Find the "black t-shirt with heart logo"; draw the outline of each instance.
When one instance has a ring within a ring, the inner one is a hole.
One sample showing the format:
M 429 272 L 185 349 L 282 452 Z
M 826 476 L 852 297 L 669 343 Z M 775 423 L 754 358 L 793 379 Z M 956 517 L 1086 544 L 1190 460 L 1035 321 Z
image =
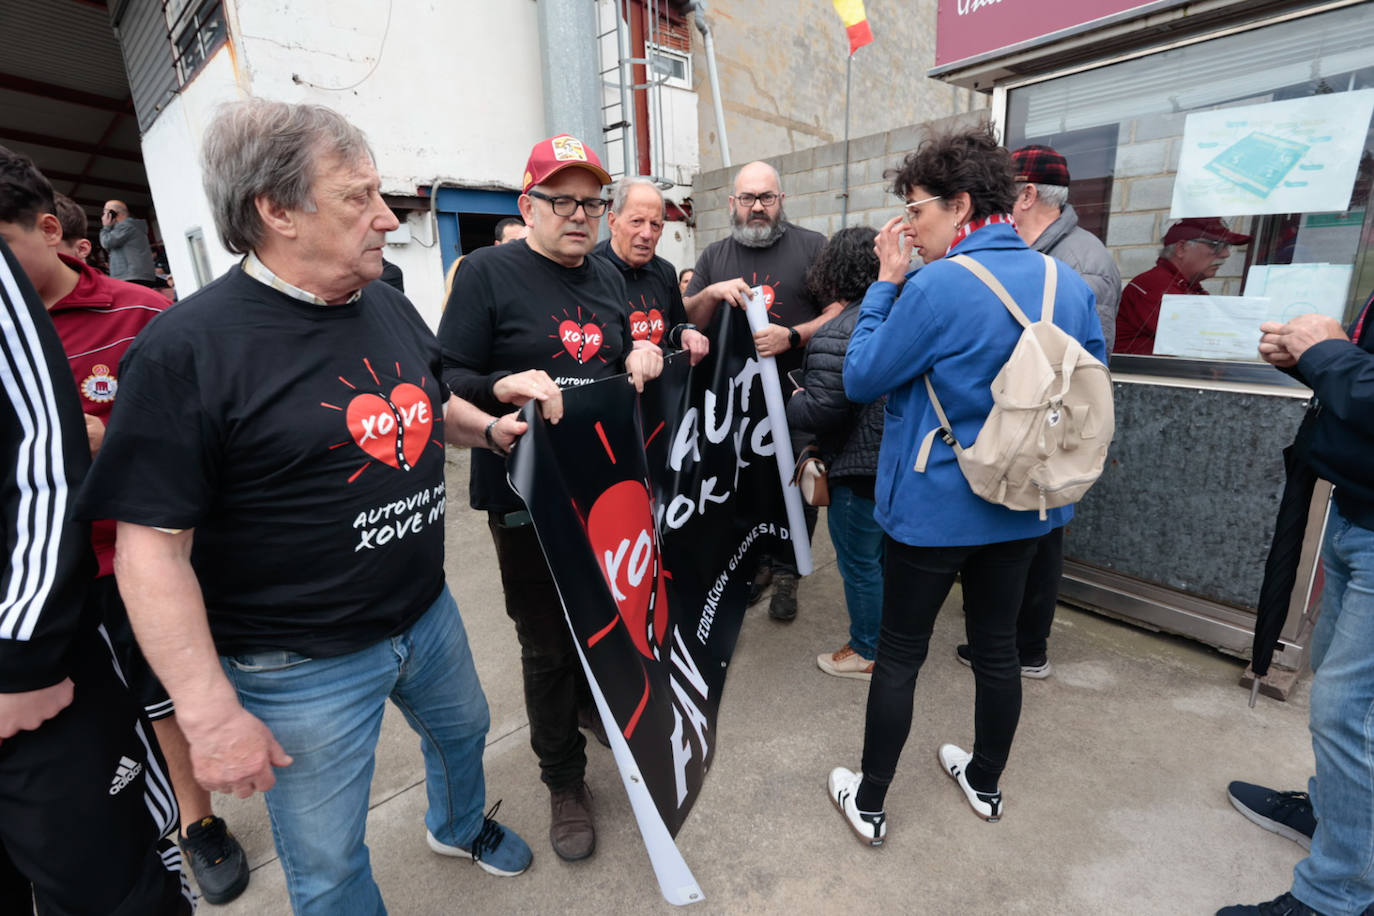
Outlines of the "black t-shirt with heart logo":
M 624 279 L 600 257 L 586 257 L 578 267 L 568 268 L 533 251 L 524 240 L 478 249 L 465 257 L 457 270 L 437 335 L 443 351 L 444 382 L 453 393 L 498 416 L 515 408 L 499 402 L 493 394 L 493 384 L 507 375 L 530 369 L 542 369 L 562 388 L 575 387 L 621 373 L 632 343 Z M 472 451 L 470 502 L 473 509 L 507 512 L 522 509 L 524 504 L 507 483 L 504 458 L 483 448 Z
M 623 261 L 612 248 L 610 240 L 606 239 L 597 245 L 592 254 L 604 259 L 622 275 L 626 286 L 631 334 L 635 340 L 647 340 L 665 348 L 670 346 L 669 333 L 675 326 L 688 322 L 674 266 L 665 259 L 656 255 L 642 267 L 635 268 Z
M 806 274 L 827 242 L 825 236 L 788 222 L 781 236 L 770 246 L 763 248 L 748 247 L 728 236 L 709 245 L 698 258 L 692 279 L 684 295 L 691 297 L 714 283 L 740 277 L 751 286 L 762 286 L 771 323 L 791 327 L 815 319 L 827 303 L 816 302 L 806 282 Z M 805 350 L 801 348 L 787 351 L 775 357 L 779 376 L 803 366 Z
M 100 453 L 83 489 L 79 509 L 84 515 L 172 529 L 194 529 L 192 563 L 201 586 L 217 651 L 225 656 L 280 648 L 319 658 L 357 651 L 405 629 L 433 603 L 443 587 L 444 508 L 443 386 L 438 342 L 404 296 L 382 283 L 373 283 L 351 304 L 317 307 L 272 288 L 236 267 L 149 324 L 121 362 L 120 391 Z

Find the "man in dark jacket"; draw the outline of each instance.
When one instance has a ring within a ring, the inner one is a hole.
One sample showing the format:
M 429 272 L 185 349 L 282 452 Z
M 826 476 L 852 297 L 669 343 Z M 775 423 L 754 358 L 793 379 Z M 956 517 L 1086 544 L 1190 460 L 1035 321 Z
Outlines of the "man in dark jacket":
M 1109 350 L 1115 334 L 1116 314 L 1121 292 L 1121 275 L 1110 253 L 1098 238 L 1079 226 L 1077 214 L 1067 201 L 1070 178 L 1066 158 L 1050 147 L 1030 145 L 1011 153 L 1019 189 L 1014 208 L 1017 234 L 1033 249 L 1063 261 L 1082 277 L 1094 293 L 1103 335 Z M 1052 672 L 1047 655 L 1047 644 L 1056 610 L 1063 563 L 1063 526 L 1043 537 L 1032 561 L 1017 623 L 1017 642 L 1023 677 L 1044 678 Z M 972 663 L 967 644 L 956 647 L 957 657 L 966 664 Z
M 1110 347 L 1115 335 L 1116 316 L 1121 294 L 1121 274 L 1113 258 L 1100 239 L 1079 226 L 1077 213 L 1068 201 L 1070 177 L 1066 158 L 1050 147 L 1031 145 L 1017 150 L 1011 154 L 1016 173 L 1018 193 L 1013 213 L 1018 234 L 1034 250 L 1055 257 L 1069 265 L 1087 282 L 1094 294 L 1104 337 Z
M 1296 864 L 1291 890 L 1270 903 L 1222 908 L 1217 916 L 1262 916 L 1269 913 L 1308 916 L 1359 913 L 1374 903 L 1374 859 L 1369 840 L 1374 834 L 1374 653 L 1374 460 L 1374 324 L 1370 297 L 1348 337 L 1336 320 L 1318 313 L 1261 325 L 1260 357 L 1312 387 L 1321 411 L 1298 449 L 1299 456 L 1336 487 L 1323 540 L 1324 583 L 1321 612 L 1311 640 L 1312 685 L 1309 716 L 1317 771 L 1308 786 L 1315 823 L 1308 857 Z M 1276 804 L 1288 793 L 1270 793 Z

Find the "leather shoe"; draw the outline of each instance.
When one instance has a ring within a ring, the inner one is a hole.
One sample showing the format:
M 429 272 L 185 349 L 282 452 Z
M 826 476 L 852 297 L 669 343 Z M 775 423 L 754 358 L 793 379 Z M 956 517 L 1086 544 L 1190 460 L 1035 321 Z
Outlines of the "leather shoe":
M 579 728 L 585 730 L 590 731 L 599 744 L 607 748 L 611 746 L 599 712 L 594 706 L 589 709 L 580 708 L 578 712 Z
M 551 814 L 550 841 L 555 853 L 565 861 L 578 861 L 591 856 L 595 849 L 595 832 L 591 810 L 591 792 L 585 782 L 568 789 L 551 791 Z

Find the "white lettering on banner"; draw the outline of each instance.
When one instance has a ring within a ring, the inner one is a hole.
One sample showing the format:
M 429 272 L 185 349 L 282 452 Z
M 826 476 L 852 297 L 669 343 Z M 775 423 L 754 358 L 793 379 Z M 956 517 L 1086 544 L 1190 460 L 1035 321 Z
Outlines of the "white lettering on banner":
M 762 522 L 748 532 L 727 564 L 727 570 L 720 573 L 714 581 L 706 596 L 706 601 L 700 617 L 695 635 L 698 641 L 704 645 L 708 640 L 718 605 L 725 587 L 734 571 L 756 539 L 766 534 L 788 538 L 789 534 L 785 526 L 780 530 L 772 523 Z
M 709 688 L 684 644 L 680 632 L 674 627 L 674 644 L 670 651 L 672 666 L 669 670 L 669 679 L 673 694 L 674 729 L 671 739 L 675 776 L 677 802 L 680 807 L 687 795 L 686 767 L 695 758 L 705 761 L 709 746 L 706 735 L 709 723 L 693 693 L 703 701 L 709 699 Z M 683 725 L 684 715 L 691 725 L 696 738 L 695 747 L 684 732 Z M 680 678 L 686 678 L 685 684 Z
M 666 506 L 660 504 L 656 509 L 658 522 L 674 530 L 682 527 L 695 515 L 704 514 L 709 503 L 725 504 L 738 484 L 740 469 L 749 467 L 751 456 L 772 456 L 775 450 L 770 421 L 766 416 L 755 422 L 747 414 L 754 381 L 761 376 L 759 359 L 750 358 L 728 385 L 725 395 L 724 420 L 719 417 L 719 395 L 713 391 L 705 392 L 702 412 L 694 406 L 687 409 L 674 432 L 668 462 L 673 471 L 681 472 L 685 464 L 701 461 L 700 443 L 704 415 L 705 436 L 709 443 L 718 444 L 730 440 L 736 452 L 736 466 L 729 490 L 720 490 L 717 476 L 704 480 L 696 497 L 680 493 Z M 740 414 L 736 420 L 735 401 L 738 396 Z
M 621 577 L 620 570 L 627 551 L 630 551 L 629 564 L 626 570 L 625 581 L 632 590 L 638 588 L 649 568 L 653 555 L 653 542 L 648 530 L 641 530 L 631 550 L 631 541 L 627 538 L 622 539 L 614 552 L 609 550 L 603 551 L 606 577 L 617 602 L 625 601 L 627 596 L 620 588 Z
M 1003 0 L 958 0 L 957 5 L 957 11 L 960 16 L 966 15 L 981 8 L 991 6 L 995 4 L 1000 4 Z
M 375 508 L 359 512 L 351 526 L 359 532 L 354 552 L 366 549 L 373 549 L 418 533 L 427 526 L 444 517 L 446 508 L 444 483 L 427 487 L 407 497 L 389 502 Z M 426 514 L 418 510 L 422 506 L 429 506 L 435 503 Z

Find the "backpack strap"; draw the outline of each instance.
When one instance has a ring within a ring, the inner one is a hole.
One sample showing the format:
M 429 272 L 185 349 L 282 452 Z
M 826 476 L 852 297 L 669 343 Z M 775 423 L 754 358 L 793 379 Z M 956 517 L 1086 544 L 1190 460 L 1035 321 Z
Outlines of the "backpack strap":
M 1054 307 L 1057 288 L 1057 268 L 1055 259 L 1042 253 L 1040 257 L 1044 258 L 1046 271 L 1043 291 L 1041 320 L 1048 323 L 1053 323 Z
M 957 456 L 963 449 L 954 436 L 949 421 L 935 392 L 928 373 L 923 378 L 928 396 L 941 425 L 929 431 L 923 439 L 917 457 L 914 470 L 919 473 L 925 472 L 933 442 L 936 435 L 953 448 Z

